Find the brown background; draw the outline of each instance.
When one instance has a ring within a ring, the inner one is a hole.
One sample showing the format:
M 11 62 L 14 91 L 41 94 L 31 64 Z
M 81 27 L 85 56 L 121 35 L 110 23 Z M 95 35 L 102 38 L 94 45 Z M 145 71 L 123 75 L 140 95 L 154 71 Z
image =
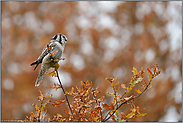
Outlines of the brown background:
M 139 71 L 142 66 L 146 72 L 147 67 L 152 67 L 157 63 L 162 71 L 159 77 L 155 78 L 152 88 L 145 93 L 135 101 L 135 105 L 137 105 L 147 113 L 147 116 L 138 118 L 133 121 L 181 121 L 182 97 L 182 50 L 181 46 L 182 40 L 182 23 L 181 10 L 182 6 L 181 2 L 1 2 L 1 18 L 2 23 L 1 52 L 1 120 L 22 119 L 35 109 L 30 105 L 34 103 L 38 104 L 37 98 L 40 89 L 44 94 L 50 89 L 49 85 L 58 82 L 56 78 L 45 76 L 43 81 L 39 87 L 34 86 L 40 67 L 33 73 L 33 68 L 28 65 L 38 58 L 43 48 L 55 34 L 59 33 L 66 34 L 68 41 L 63 56 L 66 60 L 58 62 L 61 65 L 59 73 L 66 90 L 70 90 L 72 86 L 80 86 L 80 81 L 92 80 L 94 87 L 98 86 L 104 95 L 107 91 L 112 92 L 108 83 L 104 81 L 106 77 L 118 77 L 119 82 L 128 84 L 132 76 L 131 71 L 134 65 Z M 64 115 L 62 108 L 54 108 L 48 104 L 48 118 L 57 113 Z M 61 91 L 50 90 L 53 95 L 53 100 L 58 99 L 65 99 Z M 128 107 L 124 106 L 119 110 L 128 113 Z M 110 102 L 111 98 L 106 95 L 105 102 Z M 133 90 L 131 94 L 137 94 Z M 62 107 L 66 107 L 65 103 Z

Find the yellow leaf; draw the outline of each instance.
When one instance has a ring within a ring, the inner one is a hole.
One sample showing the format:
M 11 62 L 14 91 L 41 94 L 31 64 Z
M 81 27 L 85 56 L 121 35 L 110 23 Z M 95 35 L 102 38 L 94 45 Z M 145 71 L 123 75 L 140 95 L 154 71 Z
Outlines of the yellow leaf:
M 108 94 L 115 97 L 115 94 L 107 92 L 107 94 Z
M 111 83 L 108 78 L 104 79 L 106 80 L 106 83 L 107 81 L 110 85 Z
M 129 118 L 135 115 L 135 114 L 136 113 L 132 112 L 130 113 L 125 117 Z
M 148 113 L 144 113 L 142 114 L 138 114 L 138 116 L 144 116 Z
M 132 112 L 135 113 L 136 111 L 135 107 L 133 110 L 132 108 Z
M 128 93 L 132 88 L 127 87 L 127 90 L 124 92 Z
M 57 76 L 55 71 L 52 71 L 46 74 L 48 76 L 53 76 L 51 77 L 55 76 L 56 77 Z
M 115 114 L 119 119 L 119 114 L 118 110 L 116 110 Z
M 114 80 L 115 83 L 117 80 L 117 76 Z
M 74 89 L 74 88 L 73 86 L 71 90 L 68 94 L 71 95 L 73 93 Z
M 122 83 L 121 86 L 121 88 L 126 89 L 126 85 Z
M 152 81 L 152 75 L 149 71 L 149 81 Z
M 139 113 L 139 106 L 136 107 L 137 113 Z
M 139 89 L 135 89 L 136 92 L 138 93 L 142 93 Z
M 137 75 L 137 70 L 134 66 L 132 71 L 133 75 Z
M 84 96 L 87 96 L 89 92 L 88 90 L 87 90 Z

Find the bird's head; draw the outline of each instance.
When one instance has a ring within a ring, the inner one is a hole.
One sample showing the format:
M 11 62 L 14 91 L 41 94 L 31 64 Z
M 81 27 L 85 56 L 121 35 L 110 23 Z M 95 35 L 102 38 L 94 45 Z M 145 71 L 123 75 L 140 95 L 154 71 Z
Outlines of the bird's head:
M 54 40 L 58 41 L 61 45 L 65 45 L 67 42 L 67 37 L 65 35 L 61 34 L 55 34 L 57 35 L 53 36 L 52 40 Z

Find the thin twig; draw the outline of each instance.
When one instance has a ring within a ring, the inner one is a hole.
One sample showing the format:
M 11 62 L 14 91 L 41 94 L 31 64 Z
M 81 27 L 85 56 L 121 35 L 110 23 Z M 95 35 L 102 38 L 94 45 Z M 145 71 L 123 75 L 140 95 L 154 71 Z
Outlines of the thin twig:
M 41 117 L 40 119 L 41 115 L 41 109 L 43 105 L 43 99 L 41 102 L 40 110 L 39 108 L 39 113 L 38 122 L 40 122 L 40 121 Z
M 95 99 L 96 103 L 97 106 L 99 104 L 100 107 L 100 102 L 98 102 L 94 93 L 94 91 L 92 91 L 93 98 Z M 99 111 L 101 118 L 101 123 L 103 119 L 102 118 L 102 113 L 100 109 Z
M 113 89 L 115 95 L 117 108 L 118 108 L 118 105 L 116 92 L 115 87 Z
M 117 97 L 115 87 L 113 89 L 116 100 L 116 104 L 113 106 L 116 106 L 118 109 Z M 106 119 L 108 115 L 109 115 L 112 110 L 110 110 L 107 114 L 104 119 Z M 126 93 L 126 92 L 121 96 L 123 97 Z M 111 83 L 112 83 L 112 82 L 111 81 Z
M 64 89 L 58 74 L 58 71 L 56 69 L 57 77 L 58 79 L 61 87 L 63 91 L 67 102 L 69 107 L 72 114 L 73 116 L 73 112 L 71 107 L 67 96 Z
M 144 93 L 147 89 L 151 83 L 151 80 L 146 87 L 143 91 L 141 91 L 143 92 L 138 95 L 134 97 L 133 97 L 126 101 L 120 104 L 111 115 L 107 118 L 103 119 L 102 123 L 103 122 L 104 122 L 111 118 L 118 109 L 124 104 L 125 104 L 130 101 L 138 97 Z

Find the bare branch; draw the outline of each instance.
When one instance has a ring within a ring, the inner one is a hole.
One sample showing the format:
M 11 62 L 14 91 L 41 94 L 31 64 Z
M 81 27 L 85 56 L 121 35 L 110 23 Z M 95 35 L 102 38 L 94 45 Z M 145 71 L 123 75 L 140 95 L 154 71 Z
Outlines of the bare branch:
M 59 80 L 60 85 L 62 89 L 67 102 L 69 107 L 72 114 L 73 116 L 73 112 L 68 99 L 67 94 L 66 94 L 60 79 L 58 73 L 57 69 L 56 71 L 58 80 Z

